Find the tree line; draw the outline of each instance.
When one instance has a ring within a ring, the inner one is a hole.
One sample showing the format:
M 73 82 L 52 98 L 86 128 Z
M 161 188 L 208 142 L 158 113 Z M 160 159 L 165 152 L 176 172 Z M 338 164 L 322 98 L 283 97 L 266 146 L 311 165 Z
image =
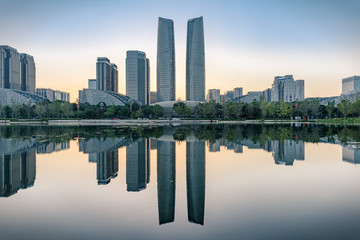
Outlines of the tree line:
M 57 119 L 61 118 L 92 119 L 136 119 L 140 118 L 155 119 L 166 117 L 175 117 L 201 119 L 223 119 L 227 120 L 256 119 L 291 119 L 295 118 L 308 119 L 320 119 L 342 117 L 342 118 L 355 117 L 360 117 L 360 99 L 354 102 L 344 99 L 336 105 L 334 101 L 330 101 L 327 105 L 322 105 L 318 99 L 309 99 L 299 102 L 294 102 L 290 103 L 284 102 L 267 102 L 262 99 L 249 103 L 241 102 L 228 102 L 221 104 L 213 101 L 197 104 L 193 109 L 180 101 L 175 103 L 170 113 L 165 113 L 164 108 L 159 105 L 140 105 L 137 103 L 132 103 L 124 106 L 116 105 L 106 106 L 103 102 L 96 105 L 91 105 L 87 103 L 81 103 L 81 104 L 58 101 L 51 102 L 47 101 L 40 102 L 33 106 L 29 103 L 25 104 L 13 104 L 10 106 L 0 106 L 0 118 L 29 119 Z

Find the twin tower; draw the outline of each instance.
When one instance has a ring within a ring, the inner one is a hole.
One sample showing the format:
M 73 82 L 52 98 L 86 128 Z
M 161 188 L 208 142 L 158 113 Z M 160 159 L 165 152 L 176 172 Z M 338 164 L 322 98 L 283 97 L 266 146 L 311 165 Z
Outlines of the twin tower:
M 204 32 L 203 17 L 188 20 L 187 31 L 186 67 L 186 100 L 191 101 L 205 101 L 205 61 L 204 38 Z M 172 19 L 159 18 L 158 25 L 157 54 L 157 102 L 170 101 L 175 101 L 175 93 L 176 89 L 175 76 L 175 54 L 174 31 L 174 24 Z

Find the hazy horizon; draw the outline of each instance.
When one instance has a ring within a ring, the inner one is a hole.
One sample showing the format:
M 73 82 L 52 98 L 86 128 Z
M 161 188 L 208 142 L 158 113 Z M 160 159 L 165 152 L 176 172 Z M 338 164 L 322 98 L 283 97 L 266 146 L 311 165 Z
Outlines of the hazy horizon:
M 335 1 L 314 0 L 294 1 L 277 0 L 271 1 L 260 0 L 254 1 L 142 1 L 109 1 L 105 2 L 89 1 L 39 1 L 0 0 L 0 5 L 3 10 L 0 16 L 0 45 L 8 45 L 15 48 L 20 52 L 34 56 L 36 67 L 36 87 L 44 87 L 69 92 L 72 103 L 78 96 L 78 90 L 87 88 L 88 80 L 96 77 L 96 57 L 107 57 L 119 67 L 119 92 L 125 94 L 125 59 L 127 50 L 137 50 L 144 51 L 150 60 L 151 84 L 151 91 L 156 91 L 156 54 L 158 17 L 174 19 L 176 68 L 176 98 L 185 99 L 185 64 L 187 19 L 204 16 L 206 89 L 219 88 L 222 93 L 235 87 L 243 87 L 245 95 L 248 91 L 259 91 L 270 87 L 275 76 L 291 74 L 296 79 L 305 79 L 305 97 L 332 96 L 341 94 L 341 79 L 353 75 L 359 75 L 360 57 L 359 39 L 360 35 L 360 2 L 355 0 Z

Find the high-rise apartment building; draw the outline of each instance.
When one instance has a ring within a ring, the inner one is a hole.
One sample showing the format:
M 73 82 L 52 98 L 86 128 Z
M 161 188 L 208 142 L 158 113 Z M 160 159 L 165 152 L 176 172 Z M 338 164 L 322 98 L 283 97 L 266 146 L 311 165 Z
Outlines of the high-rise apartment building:
M 148 104 L 148 98 L 149 93 L 148 88 L 149 85 L 147 72 L 148 68 L 148 61 L 145 53 L 137 50 L 133 50 L 131 51 L 127 51 L 126 66 L 126 95 L 133 99 L 138 101 L 143 104 Z
M 0 87 L 3 88 L 21 90 L 21 72 L 20 55 L 17 51 L 17 50 L 11 47 L 6 45 L 2 45 L 1 47 L 0 45 L 0 62 L 2 66 L 0 68 L 1 68 L 0 77 Z
M 112 63 L 111 64 L 111 91 L 116 92 L 118 92 L 118 69 L 116 64 Z
M 159 18 L 158 22 L 157 55 L 157 102 L 170 101 L 175 101 L 175 92 L 176 88 L 175 83 L 175 53 L 174 30 L 174 24 L 172 19 Z
M 35 94 L 36 84 L 36 71 L 35 64 L 33 56 L 23 53 L 18 53 L 16 49 L 6 45 L 2 45 L 0 48 L 0 88 L 14 89 L 29 92 Z
M 27 54 L 22 53 L 20 54 L 21 70 L 21 90 L 35 94 L 36 85 L 35 78 L 36 71 L 35 68 L 35 64 L 33 56 L 31 56 Z
M 233 94 L 234 96 L 232 97 L 237 98 L 244 96 L 243 95 L 243 88 L 242 87 L 238 87 L 233 89 Z
M 210 89 L 208 90 L 207 99 L 209 102 L 213 100 L 217 103 L 220 103 L 220 89 Z
M 283 76 L 276 76 L 272 85 L 271 96 L 271 101 L 279 102 L 282 101 L 287 102 L 300 101 L 304 100 L 304 80 L 300 80 L 294 81 L 293 75 L 287 75 Z
M 186 62 L 186 100 L 197 101 L 205 101 L 205 60 L 204 37 L 204 32 L 203 17 L 200 17 L 188 20 L 187 31 L 187 39 Z

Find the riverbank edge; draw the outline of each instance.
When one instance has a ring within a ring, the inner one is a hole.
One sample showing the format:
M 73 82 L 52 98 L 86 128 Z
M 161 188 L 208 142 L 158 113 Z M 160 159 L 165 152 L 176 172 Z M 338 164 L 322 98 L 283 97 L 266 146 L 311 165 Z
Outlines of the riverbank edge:
M 77 120 L 72 119 L 70 120 L 59 120 L 37 121 L 22 121 L 0 120 L 0 125 L 37 125 L 60 126 L 125 126 L 130 126 L 134 125 L 141 126 L 150 126 L 179 125 L 199 125 L 222 124 L 317 124 L 336 125 L 340 125 L 344 124 L 349 125 L 360 125 L 360 123 L 337 122 L 313 121 L 282 120 L 245 120 L 241 121 L 231 120 L 169 120 L 139 120 L 135 119 L 119 120 L 90 119 L 85 119 Z

